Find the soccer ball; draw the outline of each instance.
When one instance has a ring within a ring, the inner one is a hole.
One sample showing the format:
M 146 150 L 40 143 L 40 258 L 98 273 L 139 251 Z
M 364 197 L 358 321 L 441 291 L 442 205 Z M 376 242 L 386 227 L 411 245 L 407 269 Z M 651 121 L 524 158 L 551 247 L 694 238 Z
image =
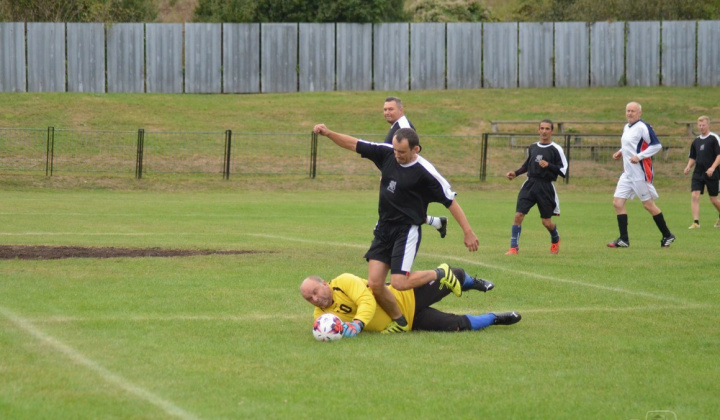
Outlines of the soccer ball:
M 320 316 L 314 321 L 313 328 L 313 335 L 317 341 L 336 341 L 342 339 L 343 335 L 343 324 L 340 318 L 333 314 L 329 313 L 325 313 Z

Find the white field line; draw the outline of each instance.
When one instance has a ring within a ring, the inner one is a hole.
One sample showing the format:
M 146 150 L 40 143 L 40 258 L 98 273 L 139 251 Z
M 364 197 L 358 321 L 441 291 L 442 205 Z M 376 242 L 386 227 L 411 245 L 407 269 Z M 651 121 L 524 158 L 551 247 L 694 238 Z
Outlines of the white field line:
M 19 328 L 68 358 L 80 365 L 94 372 L 107 382 L 116 386 L 137 397 L 142 400 L 146 401 L 159 408 L 169 415 L 185 420 L 194 420 L 199 418 L 193 414 L 188 412 L 169 401 L 145 389 L 138 386 L 121 376 L 110 371 L 101 365 L 85 356 L 80 352 L 37 328 L 27 320 L 0 306 L 0 314 Z
M 591 288 L 617 293 L 677 303 L 684 305 L 696 305 L 696 303 L 688 302 L 677 298 L 653 294 L 647 292 L 635 291 L 623 288 L 607 286 L 584 282 L 577 280 L 565 279 L 527 271 L 518 270 L 507 267 L 485 263 L 477 260 L 465 258 L 460 258 L 456 256 L 443 255 L 419 252 L 418 255 L 437 259 L 439 261 L 457 261 L 462 263 L 480 266 L 492 269 L 510 272 L 525 277 L 531 277 L 543 280 Z M 249 236 L 260 237 L 264 237 L 289 241 L 337 247 L 367 249 L 367 245 L 349 244 L 339 242 L 323 241 L 319 241 L 275 235 L 261 234 L 248 234 Z

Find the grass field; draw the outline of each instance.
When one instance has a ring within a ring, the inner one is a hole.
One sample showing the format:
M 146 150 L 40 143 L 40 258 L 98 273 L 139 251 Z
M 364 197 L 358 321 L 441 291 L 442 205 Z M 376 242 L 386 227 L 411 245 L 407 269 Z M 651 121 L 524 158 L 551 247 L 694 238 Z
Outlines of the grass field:
M 345 418 L 644 419 L 649 411 L 670 410 L 680 419 L 711 419 L 720 411 L 718 308 L 717 255 L 720 230 L 711 228 L 716 218 L 703 196 L 701 229 L 689 232 L 689 192 L 661 189 L 659 204 L 678 239 L 669 250 L 659 248 L 660 234 L 638 202 L 629 203 L 631 249 L 609 250 L 604 244 L 617 236 L 610 185 L 589 194 L 581 189 L 558 187 L 564 212 L 557 222 L 562 239 L 561 255 L 549 255 L 549 241 L 534 209 L 525 221 L 519 257 L 505 257 L 518 182 L 487 191 L 460 191 L 459 200 L 481 241 L 478 253 L 466 252 L 457 225 L 451 225 L 446 240 L 427 227 L 415 268 L 432 268 L 445 261 L 496 282 L 494 291 L 447 298 L 436 307 L 458 313 L 518 310 L 525 318 L 517 325 L 464 333 L 413 333 L 390 337 L 370 332 L 335 343 L 316 343 L 310 332 L 312 308 L 298 294 L 299 281 L 311 273 L 328 279 L 345 271 L 366 275 L 363 257 L 375 218 L 377 192 L 370 188 L 341 191 L 161 191 L 5 190 L 0 201 L 0 244 L 27 244 L 253 250 L 256 254 L 161 258 L 71 259 L 37 261 L 9 260 L 0 262 L 0 419 L 265 419 L 339 417 Z M 448 212 L 431 206 L 432 215 Z

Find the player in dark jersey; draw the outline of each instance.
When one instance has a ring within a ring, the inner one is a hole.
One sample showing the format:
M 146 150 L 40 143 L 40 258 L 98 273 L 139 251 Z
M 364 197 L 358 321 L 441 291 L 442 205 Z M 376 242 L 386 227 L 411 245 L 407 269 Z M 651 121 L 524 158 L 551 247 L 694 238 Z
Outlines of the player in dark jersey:
M 428 203 L 437 202 L 446 206 L 464 232 L 464 243 L 470 252 L 478 251 L 479 242 L 462 209 L 455 199 L 455 193 L 448 182 L 439 173 L 432 164 L 419 155 L 421 148 L 418 137 L 414 130 L 407 128 L 397 130 L 392 145 L 369 142 L 329 130 L 323 123 L 314 126 L 314 132 L 327 137 L 340 147 L 353 151 L 372 161 L 381 172 L 380 194 L 378 209 L 379 219 L 374 230 L 374 239 L 365 257 L 368 261 L 368 283 L 377 301 L 393 320 L 385 331 L 392 332 L 408 331 L 410 327 L 400 310 L 394 297 L 385 284 L 389 271 L 392 286 L 399 290 L 408 290 L 433 281 L 438 281 L 458 296 L 462 294 L 460 281 L 455 277 L 447 264 L 441 264 L 436 270 L 410 271 L 421 242 L 421 224 L 425 222 Z
M 397 130 L 401 128 L 411 128 L 415 130 L 414 126 L 404 114 L 404 107 L 401 99 L 397 97 L 386 97 L 383 108 L 385 120 L 392 125 L 385 138 L 384 143 L 392 145 L 392 140 Z M 439 231 L 441 238 L 445 238 L 447 231 L 447 217 L 427 215 L 425 223 L 434 227 Z
M 344 273 L 327 282 L 317 276 L 309 276 L 301 283 L 300 292 L 303 297 L 314 306 L 313 320 L 325 313 L 330 313 L 339 317 L 343 322 L 343 336 L 348 337 L 356 337 L 361 331 L 383 331 L 392 321 L 382 308 L 378 308 L 376 301 L 365 280 L 351 273 Z M 440 311 L 430 306 L 441 300 L 451 292 L 445 288 L 441 288 L 438 283 L 434 282 L 409 290 L 399 291 L 390 286 L 390 291 L 395 297 L 412 330 L 437 331 L 453 331 L 480 330 L 492 325 L 510 325 L 521 321 L 521 315 L 516 312 L 490 313 L 479 315 L 458 315 Z M 472 289 L 484 292 L 491 290 L 494 285 L 488 281 L 470 276 L 461 268 L 453 268 L 454 275 L 463 280 L 462 288 L 465 292 Z
M 699 216 L 699 201 L 700 195 L 704 193 L 704 189 L 707 187 L 709 199 L 720 214 L 720 201 L 718 198 L 718 193 L 720 185 L 720 171 L 716 170 L 720 163 L 720 138 L 717 134 L 710 132 L 710 124 L 708 116 L 700 116 L 697 123 L 700 134 L 692 143 L 690 150 L 688 163 L 683 173 L 687 175 L 694 166 L 691 183 L 691 210 L 694 221 L 688 229 L 695 229 L 700 227 Z M 720 227 L 720 216 L 715 225 L 715 227 Z
M 559 175 L 565 177 L 568 165 L 562 147 L 551 140 L 554 128 L 552 121 L 545 119 L 540 122 L 538 132 L 540 136 L 540 140 L 529 147 L 528 158 L 518 170 L 506 173 L 506 177 L 511 181 L 519 175 L 526 173 L 528 178 L 523 184 L 518 196 L 511 237 L 510 248 L 506 255 L 518 255 L 521 226 L 525 216 L 533 206 L 537 204 L 543 226 L 550 232 L 551 240 L 551 254 L 559 253 L 560 239 L 556 225 L 550 217 L 560 215 L 559 200 L 553 183 Z

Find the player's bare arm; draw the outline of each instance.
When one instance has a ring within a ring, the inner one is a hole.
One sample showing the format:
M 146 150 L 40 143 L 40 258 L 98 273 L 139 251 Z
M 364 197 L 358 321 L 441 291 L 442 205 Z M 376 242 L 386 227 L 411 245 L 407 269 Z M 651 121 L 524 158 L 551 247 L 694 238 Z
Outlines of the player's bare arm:
M 352 151 L 356 151 L 356 147 L 358 139 L 351 136 L 335 132 L 330 130 L 323 124 L 316 124 L 313 129 L 314 133 L 327 137 L 339 146 Z
M 687 175 L 695 164 L 695 160 L 691 158 L 690 158 L 687 165 L 684 169 L 683 173 L 686 175 Z
M 720 165 L 720 155 L 718 155 L 714 162 L 706 172 L 706 174 L 708 177 L 712 177 L 718 165 Z
M 479 241 L 472 229 L 462 209 L 455 199 L 452 203 L 448 208 L 448 209 L 463 231 L 464 235 L 464 244 L 470 252 L 474 252 L 478 250 L 479 245 Z

